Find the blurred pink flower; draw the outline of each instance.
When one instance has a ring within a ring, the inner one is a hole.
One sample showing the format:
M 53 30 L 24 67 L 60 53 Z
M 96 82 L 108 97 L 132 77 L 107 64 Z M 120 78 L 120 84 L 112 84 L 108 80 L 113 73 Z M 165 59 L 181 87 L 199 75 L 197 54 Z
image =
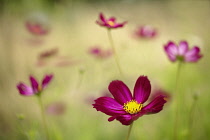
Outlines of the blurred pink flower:
M 147 39 L 152 38 L 156 37 L 157 33 L 157 30 L 151 26 L 147 25 L 143 26 L 138 27 L 134 33 L 134 36 L 137 38 L 149 38 Z
M 41 84 L 39 84 L 37 80 L 32 76 L 30 76 L 30 79 L 29 77 L 31 84 L 31 86 L 27 86 L 27 85 L 21 82 L 17 85 L 17 87 L 19 91 L 20 94 L 25 96 L 36 95 L 40 95 L 42 91 L 46 88 L 51 81 L 53 77 L 53 75 L 51 74 L 47 75 L 45 75 L 43 79 Z
M 177 61 L 178 59 L 178 61 L 189 62 L 197 62 L 203 55 L 200 54 L 200 48 L 196 46 L 195 46 L 191 49 L 189 49 L 188 43 L 185 41 L 180 41 L 179 45 L 176 45 L 174 42 L 170 41 L 169 40 L 168 44 L 165 45 L 164 48 L 165 51 L 168 56 L 169 59 L 173 62 Z
M 39 55 L 39 59 L 43 59 L 51 57 L 56 55 L 57 53 L 58 55 L 58 48 L 51 48 L 53 49 L 46 50 L 40 53 Z
M 89 53 L 96 57 L 96 58 L 103 59 L 110 57 L 112 54 L 111 50 L 104 50 L 97 46 L 93 47 L 89 49 Z
M 64 114 L 64 113 L 66 110 L 66 105 L 62 102 L 57 102 L 49 104 L 46 108 L 46 112 L 50 115 L 60 115 Z
M 99 20 L 98 20 L 95 22 L 101 26 L 105 27 L 109 29 L 119 28 L 124 26 L 127 22 L 118 23 L 116 22 L 116 18 L 115 17 L 111 17 L 107 19 L 105 17 L 102 12 L 101 14 L 100 12 L 99 16 Z
M 45 26 L 40 23 L 33 22 L 27 21 L 25 25 L 26 25 L 26 27 L 30 33 L 32 33 L 34 35 L 40 36 L 41 35 L 45 35 L 49 33 L 49 29 L 45 27 L 43 27 Z

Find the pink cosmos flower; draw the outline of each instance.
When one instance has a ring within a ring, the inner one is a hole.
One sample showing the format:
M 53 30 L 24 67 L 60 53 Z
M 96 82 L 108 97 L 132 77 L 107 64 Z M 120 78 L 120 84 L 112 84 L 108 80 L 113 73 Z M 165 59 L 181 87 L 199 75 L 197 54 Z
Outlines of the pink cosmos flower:
M 101 59 L 110 57 L 112 54 L 111 50 L 104 50 L 99 47 L 95 46 L 97 47 L 92 47 L 89 51 L 89 53 L 95 56 L 96 57 Z
M 116 18 L 115 17 L 111 17 L 107 19 L 105 17 L 102 12 L 101 14 L 100 12 L 99 19 L 99 20 L 95 22 L 101 26 L 105 27 L 109 29 L 117 28 L 122 27 L 128 22 L 117 23 L 116 21 Z
M 196 62 L 203 56 L 200 53 L 200 48 L 196 46 L 195 46 L 191 49 L 189 49 L 188 43 L 185 41 L 180 41 L 179 45 L 176 45 L 174 42 L 170 41 L 169 40 L 168 44 L 165 45 L 164 48 L 165 51 L 168 56 L 169 59 L 173 62 L 175 62 L 177 60 L 187 62 Z
M 38 23 L 35 23 L 27 21 L 25 25 L 26 25 L 26 27 L 30 33 L 34 34 L 35 35 L 47 35 L 45 34 L 49 33 L 49 29 L 45 28 L 42 24 Z
M 29 77 L 31 84 L 31 86 L 27 86 L 27 85 L 21 82 L 17 85 L 17 87 L 19 91 L 20 94 L 26 96 L 36 95 L 40 95 L 41 92 L 47 87 L 51 80 L 52 80 L 53 76 L 52 74 L 48 75 L 44 75 L 46 76 L 44 77 L 41 84 L 39 84 L 37 80 L 32 76 L 30 76 L 30 79 Z
M 134 33 L 135 37 L 142 38 L 154 38 L 157 34 L 157 30 L 151 26 L 145 25 L 147 26 L 142 26 L 137 29 Z
M 93 107 L 98 111 L 100 111 L 110 116 L 112 116 L 107 120 L 110 121 L 117 120 L 121 122 L 124 125 L 129 125 L 140 117 L 146 114 L 152 114 L 160 112 L 163 108 L 164 104 L 166 103 L 165 96 L 161 95 L 158 96 L 149 103 L 150 104 L 144 105 L 144 104 L 148 99 L 150 95 L 151 89 L 151 87 L 150 82 L 146 76 L 140 76 L 137 80 L 134 89 L 134 94 L 132 95 L 129 89 L 122 81 L 116 80 L 111 82 L 108 88 L 114 98 L 108 97 L 101 97 L 95 100 L 95 104 L 93 104 Z

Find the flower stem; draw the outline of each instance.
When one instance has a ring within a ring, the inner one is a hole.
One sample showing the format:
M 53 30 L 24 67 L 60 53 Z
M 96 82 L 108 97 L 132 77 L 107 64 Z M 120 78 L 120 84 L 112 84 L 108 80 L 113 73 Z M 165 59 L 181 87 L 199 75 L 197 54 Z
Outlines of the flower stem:
M 193 102 L 190 109 L 189 113 L 188 126 L 188 139 L 190 140 L 192 136 L 192 134 L 191 136 L 193 122 L 194 116 L 195 111 L 197 102 L 197 97 L 194 97 L 193 100 Z
M 130 134 L 132 129 L 133 123 L 131 123 L 129 127 L 128 133 L 126 139 L 127 140 L 129 140 Z
M 114 54 L 115 60 L 117 64 L 118 69 L 121 75 L 123 75 L 122 70 L 119 63 L 119 59 L 117 54 L 116 51 L 113 40 L 112 36 L 111 31 L 109 28 L 107 31 L 109 40 L 110 42 L 110 44 L 112 48 L 112 50 Z
M 180 96 L 181 96 L 178 91 L 178 86 L 180 75 L 181 68 L 182 64 L 181 60 L 178 64 L 176 79 L 175 94 L 176 95 L 175 98 L 176 98 L 175 101 L 175 114 L 174 127 L 173 136 L 173 140 L 177 140 L 177 133 L 179 125 L 179 121 L 180 117 L 179 114 L 181 98 Z
M 38 97 L 39 104 L 40 106 L 42 119 L 44 127 L 46 138 L 46 140 L 50 140 L 49 133 L 49 131 L 47 125 L 45 114 L 44 111 L 45 113 L 43 103 L 40 95 L 36 97 Z

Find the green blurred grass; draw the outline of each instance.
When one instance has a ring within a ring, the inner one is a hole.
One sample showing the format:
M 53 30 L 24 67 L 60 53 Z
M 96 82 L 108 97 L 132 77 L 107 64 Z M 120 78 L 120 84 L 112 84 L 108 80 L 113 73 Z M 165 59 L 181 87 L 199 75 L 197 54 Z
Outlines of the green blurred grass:
M 185 97 L 183 105 L 183 125 L 180 131 L 180 139 L 185 139 L 188 133 L 187 126 L 188 118 L 186 117 L 193 102 L 192 98 L 194 94 L 198 94 L 198 101 L 195 107 L 194 120 L 192 127 L 192 139 L 209 139 L 210 122 L 209 121 L 210 114 L 209 107 L 209 84 L 210 80 L 209 65 L 209 44 L 210 46 L 208 27 L 210 21 L 208 17 L 210 10 L 208 1 L 197 2 L 193 1 L 176 2 L 173 1 L 164 3 L 160 2 L 128 3 L 108 4 L 101 5 L 93 4 L 71 3 L 64 5 L 55 5 L 52 10 L 47 7 L 43 7 L 38 4 L 33 7 L 34 3 L 26 3 L 22 6 L 12 5 L 6 5 L 0 19 L 0 62 L 2 66 L 0 68 L 0 85 L 1 89 L 0 108 L 0 139 L 4 140 L 13 139 L 27 139 L 26 135 L 20 134 L 17 128 L 19 125 L 16 115 L 22 113 L 26 116 L 25 120 L 21 121 L 24 130 L 28 132 L 35 140 L 43 139 L 44 135 L 42 129 L 42 125 L 38 106 L 35 97 L 24 97 L 19 95 L 15 85 L 20 81 L 28 82 L 28 75 L 32 74 L 41 79 L 45 73 L 52 73 L 56 76 L 53 81 L 43 95 L 45 105 L 57 101 L 61 101 L 65 103 L 67 107 L 65 114 L 61 116 L 52 116 L 48 115 L 48 121 L 51 131 L 52 140 L 60 140 L 64 139 L 81 140 L 98 139 L 102 140 L 109 139 L 124 139 L 127 132 L 127 128 L 116 121 L 110 123 L 107 121 L 108 117 L 92 108 L 91 103 L 86 101 L 88 97 L 100 97 L 103 90 L 107 89 L 109 82 L 116 79 L 123 80 L 132 90 L 136 80 L 139 75 L 147 75 L 151 81 L 153 89 L 160 87 L 172 94 L 172 100 L 167 103 L 162 112 L 155 115 L 144 116 L 136 121 L 131 135 L 131 139 L 141 139 L 170 140 L 172 132 L 174 109 L 172 103 L 175 86 L 176 72 L 177 65 L 170 63 L 163 51 L 163 46 L 168 40 L 179 41 L 185 38 L 191 45 L 199 45 L 204 56 L 197 64 L 187 64 L 183 67 L 180 82 L 180 91 Z M 105 48 L 110 47 L 105 29 L 95 24 L 99 12 L 103 12 L 108 16 L 115 16 L 119 18 L 119 21 L 129 21 L 125 28 L 113 30 L 113 35 L 120 61 L 125 77 L 121 77 L 118 73 L 114 58 L 99 61 L 95 59 L 87 53 L 88 47 L 96 45 L 100 45 Z M 24 23 L 29 15 L 37 11 L 47 16 L 49 20 L 49 24 L 51 28 L 50 34 L 42 38 L 43 44 L 39 47 L 31 46 L 27 39 L 33 38 L 24 27 Z M 37 55 L 42 51 L 54 47 L 58 47 L 60 55 L 66 56 L 78 60 L 78 64 L 66 67 L 56 67 L 52 65 L 41 67 L 36 67 Z M 151 24 L 158 28 L 160 35 L 155 40 L 136 40 L 131 37 L 132 32 L 138 24 Z M 78 88 L 78 85 L 80 79 L 79 68 L 84 68 L 83 80 Z M 28 10 L 32 7 L 33 10 Z

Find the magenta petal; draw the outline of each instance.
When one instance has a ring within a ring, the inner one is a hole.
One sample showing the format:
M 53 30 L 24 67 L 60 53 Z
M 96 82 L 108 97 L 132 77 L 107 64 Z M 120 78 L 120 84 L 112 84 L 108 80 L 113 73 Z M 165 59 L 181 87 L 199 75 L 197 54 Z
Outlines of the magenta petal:
M 49 84 L 53 77 L 52 73 L 51 75 L 46 75 L 43 80 L 42 83 L 42 87 L 43 89 Z
M 20 94 L 27 96 L 33 95 L 34 93 L 31 87 L 28 86 L 22 83 L 19 83 L 17 86 L 18 89 Z
M 108 97 L 101 97 L 95 100 L 95 104 L 93 104 L 93 107 L 96 108 L 97 111 L 100 111 L 108 115 L 113 116 L 124 114 L 126 113 L 123 108 L 124 107 L 117 102 L 117 101 L 112 98 Z
M 180 56 L 184 56 L 185 54 L 188 50 L 188 43 L 185 41 L 181 41 L 178 48 L 178 53 Z
M 105 18 L 103 14 L 104 13 L 100 13 L 100 15 L 99 16 L 102 22 L 106 22 Z
M 122 105 L 128 101 L 132 100 L 132 96 L 130 91 L 128 87 L 121 81 L 117 80 L 116 80 L 114 81 L 113 81 L 110 83 L 108 88 L 110 92 L 111 92 L 113 96 L 116 100 L 118 102 Z
M 123 26 L 128 22 L 122 22 L 124 23 L 119 23 L 114 26 L 114 28 L 124 27 Z
M 141 76 L 137 79 L 134 89 L 134 98 L 137 102 L 143 104 L 146 100 L 147 102 L 147 100 L 149 96 L 151 91 L 151 87 L 150 82 L 147 77 L 148 76 Z
M 125 114 L 127 115 L 121 115 L 116 117 L 116 120 L 120 121 L 123 125 L 129 125 L 135 120 L 133 120 L 131 115 L 129 114 Z
M 116 21 L 116 18 L 115 17 L 111 17 L 108 21 L 116 22 L 114 21 Z
M 31 85 L 34 92 L 36 93 L 40 90 L 38 90 L 39 86 L 37 80 L 32 76 L 30 76 Z
M 144 107 L 143 107 L 142 111 L 145 111 L 147 115 L 148 114 L 152 114 L 160 112 L 163 108 L 163 107 L 166 102 L 166 98 L 165 100 L 166 97 L 162 95 L 161 95 L 159 96 L 158 96 L 152 101 L 150 103 Z
M 176 45 L 172 42 L 171 41 L 166 45 L 164 47 L 165 51 L 167 54 L 170 60 L 173 62 L 176 60 L 176 57 L 178 53 L 178 49 Z
M 186 53 L 185 56 L 185 61 L 188 62 L 195 62 L 199 60 L 202 56 L 203 55 L 199 54 L 200 50 L 198 47 L 195 47 L 193 48 Z

